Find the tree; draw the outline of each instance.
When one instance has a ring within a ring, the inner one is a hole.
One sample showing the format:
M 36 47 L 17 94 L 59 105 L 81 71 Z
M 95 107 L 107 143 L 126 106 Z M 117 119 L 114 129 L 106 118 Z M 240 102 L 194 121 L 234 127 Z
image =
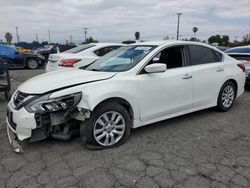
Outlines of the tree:
M 195 37 L 195 35 L 198 30 L 198 28 L 197 27 L 193 27 L 194 39 Z
M 98 43 L 98 41 L 93 39 L 93 37 L 89 36 L 91 37 L 85 39 L 87 40 L 81 44 L 97 43 Z
M 216 34 L 218 35 L 210 36 L 208 39 L 209 44 L 216 43 L 220 46 L 229 46 L 229 36 L 225 35 L 221 35 L 223 36 Z
M 140 40 L 140 32 L 135 32 L 135 40 Z
M 191 37 L 189 40 L 189 41 L 200 42 L 200 40 L 195 37 Z
M 39 44 L 39 42 L 34 40 L 32 43 L 33 44 Z
M 128 40 L 126 41 L 122 41 L 123 44 L 131 44 L 136 42 L 132 40 Z
M 5 35 L 6 42 L 9 44 L 11 44 L 13 37 L 11 33 L 9 32 L 8 31 Z
M 44 41 L 40 44 L 44 45 L 48 45 L 48 41 Z

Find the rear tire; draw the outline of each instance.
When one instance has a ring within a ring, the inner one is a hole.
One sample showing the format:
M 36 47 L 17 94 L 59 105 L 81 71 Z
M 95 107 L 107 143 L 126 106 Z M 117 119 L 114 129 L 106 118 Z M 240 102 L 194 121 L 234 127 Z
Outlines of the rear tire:
M 26 64 L 28 68 L 33 70 L 38 68 L 39 66 L 38 60 L 34 58 L 29 58 L 28 60 L 27 58 Z
M 131 125 L 131 119 L 129 114 L 127 110 L 121 105 L 117 103 L 112 102 L 108 102 L 103 104 L 93 111 L 90 118 L 81 123 L 80 132 L 81 139 L 88 149 L 103 149 L 117 147 L 125 143 L 128 139 L 130 133 Z
M 228 81 L 224 83 L 220 91 L 217 102 L 217 107 L 218 111 L 225 112 L 229 110 L 233 105 L 235 100 L 236 94 L 236 88 L 233 82 L 229 81 Z

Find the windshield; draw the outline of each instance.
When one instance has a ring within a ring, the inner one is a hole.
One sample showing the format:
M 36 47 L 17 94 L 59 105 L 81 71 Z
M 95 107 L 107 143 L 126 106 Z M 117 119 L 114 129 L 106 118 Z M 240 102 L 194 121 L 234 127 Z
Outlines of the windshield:
M 78 53 L 90 48 L 96 46 L 94 45 L 81 45 L 79 46 L 78 46 L 74 48 L 64 51 L 64 53 Z
M 130 69 L 136 65 L 148 54 L 154 49 L 158 46 L 146 45 L 132 45 L 134 46 L 130 46 L 122 47 L 109 53 L 101 58 L 97 60 L 86 68 L 86 70 L 96 71 L 111 72 L 119 72 L 126 71 Z

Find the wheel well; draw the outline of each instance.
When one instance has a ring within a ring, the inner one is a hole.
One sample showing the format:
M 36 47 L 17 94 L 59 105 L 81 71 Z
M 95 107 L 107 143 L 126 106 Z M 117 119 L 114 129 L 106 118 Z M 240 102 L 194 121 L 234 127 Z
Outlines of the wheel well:
M 235 98 L 237 95 L 238 89 L 238 85 L 236 81 L 234 79 L 230 79 L 226 81 L 230 81 L 234 84 L 236 91 L 236 93 Z
M 112 97 L 114 98 L 110 98 L 106 99 L 98 104 L 94 109 L 94 110 L 99 107 L 99 106 L 105 104 L 103 103 L 111 102 L 115 102 L 123 106 L 128 112 L 130 116 L 131 120 L 133 119 L 134 115 L 132 107 L 128 101 L 122 98 L 118 97 Z

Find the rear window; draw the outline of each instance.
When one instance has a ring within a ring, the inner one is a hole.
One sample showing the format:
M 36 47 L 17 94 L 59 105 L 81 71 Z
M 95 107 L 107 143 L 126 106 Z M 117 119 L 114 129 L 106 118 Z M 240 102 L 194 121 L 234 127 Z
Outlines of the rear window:
M 229 49 L 224 52 L 226 53 L 250 53 L 250 48 L 231 48 L 233 49 Z
M 96 45 L 81 45 L 79 46 L 78 46 L 69 50 L 63 51 L 66 53 L 78 53 L 93 47 Z

